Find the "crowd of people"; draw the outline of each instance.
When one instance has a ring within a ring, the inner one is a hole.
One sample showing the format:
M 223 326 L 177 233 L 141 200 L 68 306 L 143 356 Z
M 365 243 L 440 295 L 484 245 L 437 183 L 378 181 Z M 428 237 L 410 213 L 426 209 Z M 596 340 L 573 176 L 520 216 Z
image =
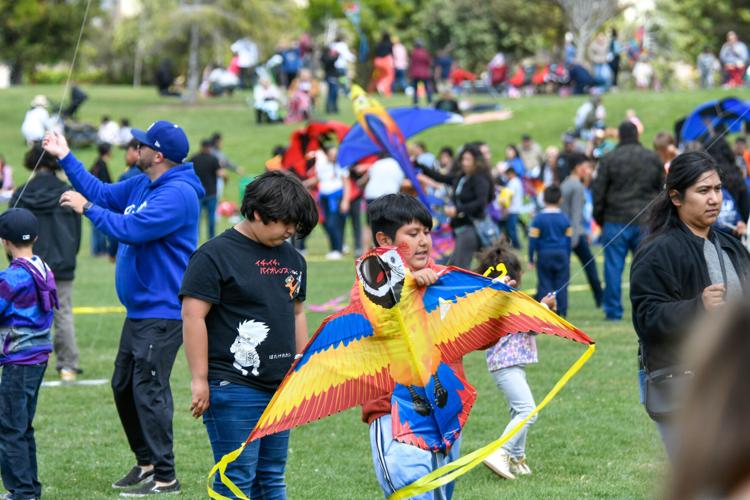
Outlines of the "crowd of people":
M 731 147 L 719 129 L 700 143 L 677 144 L 669 132 L 657 132 L 652 149 L 640 143 L 643 124 L 631 109 L 616 128 L 607 128 L 608 117 L 601 96 L 592 96 L 575 115 L 574 128 L 562 135 L 562 147 L 543 147 L 527 134 L 505 148 L 499 160 L 484 141 L 442 146 L 435 155 L 422 143 L 409 144 L 409 153 L 425 190 L 444 203 L 426 208 L 410 194 L 412 187 L 398 163 L 385 155 L 370 163 L 339 166 L 335 141 L 324 138 L 319 149 L 309 154 L 310 169 L 304 177 L 270 171 L 249 184 L 242 202 L 243 221 L 215 237 L 215 216 L 226 170 L 236 169 L 221 150 L 221 134 L 203 140 L 192 157 L 182 128 L 160 120 L 143 132 L 125 125 L 129 136 L 107 116 L 102 120 L 101 139 L 126 138 L 124 173 L 115 183 L 107 170 L 114 144 L 102 141 L 90 172 L 74 157 L 61 133 L 47 132 L 42 143 L 33 143 L 23 163 L 37 174 L 12 194 L 11 208 L 0 219 L 0 235 L 13 259 L 9 273 L 30 273 L 34 280 L 18 281 L 18 287 L 45 290 L 32 313 L 39 316 L 32 343 L 18 342 L 16 357 L 3 363 L 25 371 L 32 389 L 26 396 L 33 406 L 49 352 L 54 351 L 61 378 L 72 381 L 80 371 L 72 317 L 72 292 L 83 215 L 115 247 L 117 291 L 127 311 L 112 381 L 115 403 L 137 465 L 112 484 L 132 495 L 179 492 L 172 448 L 170 372 L 183 335 L 193 381 L 193 415 L 203 416 L 216 461 L 251 431 L 292 360 L 306 343 L 307 329 L 302 306 L 307 289 L 303 241 L 317 223 L 319 209 L 330 246 L 328 259 L 341 259 L 346 252 L 345 226 L 352 220 L 354 257 L 372 246 L 398 244 L 402 236 L 421 249 L 433 246 L 429 237 L 433 219 L 454 237 L 454 249 L 438 260 L 478 272 L 503 262 L 510 286 L 520 286 L 524 260 L 517 254 L 527 239 L 529 268 L 537 273 L 536 299 L 563 316 L 569 314 L 568 292 L 572 253 L 582 262 L 595 304 L 609 321 L 622 320 L 621 282 L 628 252 L 634 254 L 630 285 L 635 327 L 640 343 L 640 380 L 648 413 L 657 423 L 670 457 L 678 457 L 679 432 L 663 408 L 654 408 L 649 395 L 663 371 L 682 376 L 675 369 L 683 339 L 673 333 L 685 330 L 699 302 L 710 312 L 741 296 L 750 268 L 745 242 L 750 206 L 748 183 L 750 153 L 742 136 Z M 538 360 L 533 334 L 521 332 L 504 338 L 487 352 L 487 366 L 509 403 L 512 419 L 508 428 L 525 419 L 536 405 L 522 367 Z M 261 440 L 226 472 L 244 491 L 283 490 L 288 432 Z M 525 444 L 531 420 L 521 433 L 484 461 L 490 469 L 505 479 L 531 474 Z M 376 455 L 373 445 L 376 474 L 386 494 L 413 481 L 403 460 L 433 461 L 432 453 L 420 458 L 397 448 L 382 457 Z M 14 467 L 5 484 L 14 494 L 40 495 L 33 468 Z M 246 355 L 247 343 L 257 345 L 273 331 L 273 359 Z M 195 253 L 201 212 L 207 213 L 209 241 Z M 365 419 L 377 433 L 388 427 L 385 413 L 368 413 Z M 604 246 L 604 282 L 602 286 L 591 244 Z M 405 227 L 419 225 L 415 233 L 394 231 L 393 216 Z M 25 435 L 22 447 L 29 458 L 33 455 L 33 438 Z M 440 459 L 441 464 L 456 458 L 459 445 Z M 236 271 L 247 262 L 257 263 L 252 273 Z M 495 237 L 486 238 L 484 224 L 493 225 Z M 362 211 L 367 213 L 367 227 L 359 226 Z M 63 169 L 72 186 L 56 177 Z M 267 461 L 270 469 L 258 469 L 258 461 Z M 229 289 L 238 301 L 226 301 Z M 284 282 L 274 289 L 269 279 Z M 432 279 L 425 267 L 425 285 Z M 694 246 L 690 259 L 681 258 Z
M 712 384 L 701 369 L 716 360 L 705 353 L 683 358 L 692 323 L 702 314 L 726 311 L 745 296 L 750 277 L 747 230 L 750 213 L 750 150 L 743 136 L 730 145 L 720 127 L 698 142 L 680 143 L 667 131 L 658 131 L 651 146 L 641 143 L 644 125 L 632 109 L 612 127 L 602 98 L 597 92 L 582 104 L 560 145 L 541 146 L 527 133 L 504 148 L 500 159 L 483 140 L 444 145 L 432 153 L 423 142 L 407 145 L 421 185 L 439 204 L 422 206 L 399 163 L 386 155 L 358 165 L 339 165 L 336 141 L 327 136 L 308 157 L 310 167 L 302 176 L 270 170 L 257 177 L 243 193 L 240 222 L 216 236 L 216 212 L 228 171 L 239 171 L 223 152 L 220 132 L 204 139 L 192 157 L 186 134 L 177 124 L 159 120 L 143 131 L 104 115 L 97 133 L 97 158 L 88 172 L 51 121 L 45 96 L 35 96 L 21 130 L 29 146 L 23 165 L 35 173 L 23 186 L 13 186 L 13 170 L 0 156 L 1 196 L 12 207 L 0 216 L 0 237 L 12 263 L 2 274 L 0 333 L 5 338 L 0 387 L 0 469 L 11 498 L 40 498 L 32 423 L 40 384 L 52 351 L 61 379 L 73 382 L 81 371 L 72 313 L 72 292 L 83 216 L 92 222 L 92 253 L 113 259 L 118 296 L 127 310 L 111 383 L 115 404 L 136 465 L 111 485 L 128 497 L 180 492 L 173 453 L 171 370 L 182 341 L 191 371 L 192 415 L 203 419 L 216 462 L 247 437 L 309 337 L 304 310 L 308 282 L 304 241 L 321 219 L 329 245 L 328 260 L 360 255 L 373 246 L 397 246 L 415 250 L 406 263 L 422 287 L 435 283 L 444 263 L 476 271 L 519 288 L 524 268 L 520 252 L 526 242 L 528 268 L 536 271 L 536 300 L 565 318 L 570 312 L 568 297 L 573 253 L 581 263 L 596 307 L 607 321 L 623 320 L 622 276 L 631 253 L 630 298 L 638 341 L 640 395 L 681 478 L 700 462 L 688 457 L 690 427 L 698 424 L 681 408 L 700 408 L 700 392 L 680 400 L 674 387 L 681 383 Z M 253 103 L 259 123 L 311 119 L 320 92 L 310 67 L 314 52 L 309 40 L 283 47 L 258 74 L 257 46 L 242 40 L 233 45 L 232 81 L 216 67 L 207 72 L 205 93 L 217 96 L 254 83 Z M 420 40 L 411 50 L 385 32 L 376 46 L 371 90 L 384 95 L 409 90 L 415 103 L 456 84 L 450 46 L 432 56 Z M 445 454 L 398 442 L 391 434 L 390 402 L 376 399 L 363 405 L 363 420 L 369 425 L 375 475 L 386 496 L 459 456 L 460 437 Z M 533 332 L 516 332 L 487 349 L 487 367 L 511 408 L 507 431 L 528 417 L 536 404 L 523 367 L 539 361 Z M 254 440 L 225 473 L 241 490 L 254 496 L 284 495 L 289 431 Z M 621 48 L 614 33 L 595 37 L 589 50 L 591 71 L 576 62 L 571 39 L 565 45 L 565 73 L 551 70 L 574 93 L 617 85 Z M 327 87 L 326 113 L 338 113 L 337 93 L 348 86 L 354 57 L 340 36 L 323 49 L 320 61 Z M 524 429 L 483 462 L 505 480 L 532 473 L 525 447 L 532 418 Z M 748 51 L 732 32 L 720 54 L 727 85 L 742 85 Z M 431 261 L 432 232 L 451 235 L 453 249 Z M 109 169 L 116 146 L 124 149 L 124 168 L 116 181 Z M 500 85 L 504 58 L 497 55 L 489 72 Z M 707 493 L 735 488 L 706 476 Z M 604 256 L 602 281 L 591 246 L 602 245 Z M 198 247 L 202 214 L 206 214 L 208 242 Z M 219 479 L 213 488 L 222 495 L 232 494 Z M 439 488 L 446 499 L 452 497 L 453 483 Z M 346 244 L 346 222 L 351 221 L 352 246 Z M 705 51 L 704 63 L 716 71 Z
M 447 99 L 468 92 L 490 92 L 515 97 L 537 93 L 582 94 L 593 92 L 603 93 L 622 84 L 622 74 L 627 73 L 635 89 L 659 89 L 669 78 L 697 80 L 704 89 L 720 84 L 726 87 L 744 86 L 748 80 L 746 72 L 750 59 L 746 46 L 733 31 L 727 33 L 726 41 L 718 52 L 707 45 L 696 60 L 697 79 L 682 71 L 665 70 L 663 62 L 652 55 L 644 29 L 638 29 L 627 37 L 621 37 L 615 29 L 599 32 L 580 55 L 572 34 L 567 32 L 563 45 L 547 55 L 511 62 L 509 57 L 499 51 L 483 68 L 467 68 L 466 63 L 455 56 L 451 44 L 432 52 L 424 40 L 416 39 L 409 47 L 396 36 L 384 31 L 374 46 L 369 61 L 372 69 L 367 90 L 388 97 L 397 91 L 410 95 L 415 106 L 423 97 L 429 106 L 436 94 Z M 236 89 L 253 88 L 248 102 L 255 111 L 257 123 L 298 122 L 321 114 L 338 114 L 338 97 L 347 91 L 356 70 L 357 57 L 351 51 L 344 35 L 338 33 L 332 41 L 316 46 L 305 33 L 299 40 L 281 44 L 265 62 L 261 60 L 257 46 L 251 39 L 241 39 L 231 45 L 232 59 L 227 67 L 215 63 L 205 68 L 200 90 L 205 97 L 231 95 Z

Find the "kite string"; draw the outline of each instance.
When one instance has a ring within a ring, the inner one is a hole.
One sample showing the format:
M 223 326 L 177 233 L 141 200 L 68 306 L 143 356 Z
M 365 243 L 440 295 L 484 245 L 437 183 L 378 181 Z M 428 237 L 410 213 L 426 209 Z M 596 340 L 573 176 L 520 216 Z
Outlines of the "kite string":
M 72 77 L 81 42 L 92 0 L 87 0 L 87 2 L 79 32 L 75 46 L 73 55 L 69 69 L 62 96 L 55 119 L 55 123 L 59 123 L 62 110 Z M 32 178 L 45 155 L 47 151 L 43 150 L 29 175 L 29 179 Z M 12 208 L 16 208 L 23 196 L 28 185 L 28 182 L 26 182 L 20 192 Z
M 556 294 L 565 288 L 578 276 L 598 257 L 626 230 L 648 210 L 664 191 L 663 189 L 622 228 L 605 244 L 584 264 L 576 272 L 572 274 L 567 282 L 552 293 Z M 730 132 L 731 128 L 739 122 L 750 111 L 749 107 L 737 118 L 717 136 L 713 139 L 709 145 L 704 148 L 706 152 L 721 139 Z M 585 238 L 585 235 L 580 236 Z

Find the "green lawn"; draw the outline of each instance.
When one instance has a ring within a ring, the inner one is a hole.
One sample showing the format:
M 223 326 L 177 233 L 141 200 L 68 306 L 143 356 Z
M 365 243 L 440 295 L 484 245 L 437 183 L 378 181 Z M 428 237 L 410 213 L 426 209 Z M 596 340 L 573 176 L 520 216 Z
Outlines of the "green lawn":
M 543 413 L 529 434 L 528 455 L 534 475 L 514 482 L 501 481 L 481 466 L 457 481 L 456 498 L 561 498 L 584 497 L 648 498 L 659 494 L 664 458 L 658 436 L 638 402 L 635 337 L 629 320 L 629 305 L 626 299 L 626 321 L 606 323 L 588 291 L 571 293 L 569 319 L 597 341 L 598 352 Z M 117 417 L 109 385 L 42 388 L 36 422 L 40 476 L 47 499 L 95 499 L 116 497 L 109 484 L 134 464 Z M 159 98 L 152 88 L 135 90 L 128 87 L 84 87 L 91 97 L 81 110 L 81 119 L 96 124 L 105 112 L 116 119 L 126 115 L 136 127 L 145 127 L 154 119 L 165 118 L 183 125 L 194 145 L 217 129 L 224 133 L 226 152 L 249 173 L 259 172 L 273 145 L 284 144 L 294 127 L 282 125 L 257 127 L 243 95 L 186 106 L 178 101 Z M 287 477 L 289 498 L 382 498 L 372 470 L 367 427 L 360 422 L 358 408 L 292 431 Z M 423 133 L 422 138 L 432 150 L 446 144 L 456 147 L 468 140 L 485 140 L 490 144 L 498 160 L 506 143 L 518 142 L 522 133 L 530 133 L 544 146 L 560 143 L 560 134 L 572 125 L 573 115 L 583 98 L 538 97 L 502 102 L 515 113 L 510 121 L 469 126 L 448 126 Z M 176 408 L 174 421 L 177 470 L 185 498 L 205 498 L 205 476 L 213 462 L 204 426 L 189 416 L 189 376 L 184 357 L 180 352 L 172 377 Z M 621 93 L 604 96 L 609 123 L 616 126 L 629 108 L 635 109 L 646 127 L 646 144 L 659 129 L 671 130 L 673 121 L 706 99 L 726 94 L 719 92 Z M 505 403 L 486 370 L 482 352 L 466 357 L 467 373 L 480 395 L 464 432 L 463 452 L 471 451 L 497 438 L 509 419 Z M 85 379 L 108 379 L 111 375 L 123 316 L 119 314 L 76 315 L 76 325 Z M 27 175 L 20 166 L 24 148 L 19 129 L 27 105 L 33 95 L 41 92 L 58 101 L 63 88 L 54 86 L 37 88 L 23 87 L 0 91 L 0 149 L 21 179 Z M 73 304 L 80 306 L 117 306 L 113 283 L 113 267 L 108 261 L 88 256 L 89 225 L 85 226 L 86 239 L 80 254 Z M 311 239 L 308 301 L 320 304 L 348 289 L 353 279 L 352 261 L 326 262 L 321 258 L 326 246 L 318 228 Z M 581 353 L 584 347 L 556 338 L 539 338 L 540 363 L 528 368 L 530 383 L 538 401 Z M 309 314 L 311 333 L 323 318 L 323 314 Z M 236 176 L 226 189 L 229 197 L 237 199 Z M 345 101 L 341 119 L 349 123 L 354 119 Z M 93 159 L 93 150 L 76 152 L 89 165 Z M 534 287 L 535 276 L 528 272 L 522 288 Z M 121 159 L 119 150 L 110 170 L 119 172 Z M 577 274 L 573 284 L 585 284 L 583 275 Z M 55 380 L 54 370 L 48 370 L 47 380 Z M 395 99 L 387 104 L 403 104 L 405 100 Z M 581 268 L 574 261 L 573 272 Z

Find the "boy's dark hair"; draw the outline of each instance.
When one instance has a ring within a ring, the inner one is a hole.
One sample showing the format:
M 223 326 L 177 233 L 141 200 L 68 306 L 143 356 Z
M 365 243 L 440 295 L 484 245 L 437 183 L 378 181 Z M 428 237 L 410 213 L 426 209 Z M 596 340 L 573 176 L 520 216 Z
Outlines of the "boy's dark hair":
M 136 139 L 132 138 L 128 143 L 126 147 L 126 149 L 138 149 L 140 142 Z
M 508 275 L 517 282 L 517 287 L 520 283 L 522 272 L 522 266 L 520 260 L 514 252 L 511 246 L 503 236 L 496 243 L 485 249 L 477 255 L 478 264 L 475 270 L 478 274 L 482 274 L 491 267 L 496 268 L 500 262 L 505 265 Z M 497 269 L 493 269 L 488 275 L 489 278 L 495 278 L 499 276 Z
M 439 150 L 439 155 L 446 154 L 450 156 L 450 157 L 454 157 L 454 151 L 452 147 L 448 146 L 444 146 Z
M 543 200 L 545 204 L 558 204 L 562 196 L 560 188 L 556 185 L 551 185 L 544 189 Z
M 577 166 L 586 162 L 590 162 L 592 160 L 588 156 L 582 153 L 577 152 L 570 155 L 570 170 L 573 171 Z
M 29 151 L 25 154 L 24 161 L 24 165 L 27 169 L 32 170 L 34 169 L 38 161 L 38 167 L 46 168 L 52 171 L 54 171 L 60 168 L 57 159 L 51 155 L 46 153 L 42 147 L 40 142 L 35 142 Z
M 414 221 L 419 222 L 429 229 L 432 229 L 433 222 L 429 210 L 416 198 L 403 192 L 379 197 L 369 205 L 368 212 L 374 243 L 377 247 L 376 233 L 382 232 L 394 241 L 398 229 Z
M 318 210 L 312 197 L 299 179 L 284 171 L 269 171 L 258 176 L 246 187 L 240 210 L 241 214 L 248 220 L 253 220 L 253 213 L 257 212 L 264 224 L 278 221 L 296 224 L 296 235 L 303 239 L 309 234 L 318 222 Z
M 213 143 L 211 139 L 210 138 L 206 138 L 201 140 L 201 149 L 210 149 L 213 145 Z
M 111 151 L 111 147 L 112 148 L 111 144 L 104 142 L 106 143 L 99 143 L 97 146 L 97 150 L 100 158 L 101 157 L 108 155 Z

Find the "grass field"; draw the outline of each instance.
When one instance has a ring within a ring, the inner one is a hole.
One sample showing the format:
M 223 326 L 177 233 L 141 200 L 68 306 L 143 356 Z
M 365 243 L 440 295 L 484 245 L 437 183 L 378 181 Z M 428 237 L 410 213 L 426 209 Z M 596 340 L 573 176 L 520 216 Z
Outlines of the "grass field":
M 579 497 L 650 498 L 660 493 L 664 458 L 656 431 L 638 402 L 635 335 L 629 320 L 629 303 L 625 299 L 625 320 L 618 323 L 605 322 L 588 291 L 571 292 L 569 319 L 597 341 L 598 352 L 544 412 L 530 432 L 527 452 L 534 475 L 514 482 L 501 481 L 481 466 L 457 481 L 456 498 L 575 498 Z M 107 384 L 95 386 L 43 387 L 35 422 L 40 474 L 46 499 L 103 499 L 117 496 L 109 484 L 134 464 L 115 411 L 110 388 Z M 294 127 L 282 125 L 257 127 L 242 95 L 186 106 L 178 101 L 159 98 L 153 90 L 124 87 L 84 87 L 90 98 L 79 113 L 82 120 L 97 124 L 102 114 L 129 117 L 135 127 L 145 127 L 156 118 L 170 119 L 184 126 L 193 145 L 216 130 L 224 132 L 226 153 L 249 173 L 259 172 L 273 145 L 284 144 Z M 288 495 L 292 498 L 382 499 L 372 470 L 367 427 L 360 422 L 358 408 L 292 431 L 287 477 Z M 510 121 L 468 126 L 448 126 L 423 133 L 422 138 L 431 149 L 472 140 L 486 140 L 498 159 L 507 143 L 518 142 L 522 133 L 531 133 L 543 146 L 560 143 L 560 134 L 570 127 L 581 98 L 538 97 L 502 102 L 515 113 Z M 191 418 L 187 409 L 190 401 L 189 374 L 181 352 L 171 377 L 176 407 L 174 422 L 177 472 L 186 498 L 205 498 L 205 476 L 213 463 L 207 436 L 202 423 Z M 726 95 L 720 90 L 708 92 L 656 93 L 621 93 L 604 96 L 609 124 L 616 126 L 629 108 L 635 109 L 646 127 L 644 141 L 647 145 L 658 130 L 671 130 L 673 121 L 706 99 Z M 509 418 L 505 403 L 486 370 L 483 353 L 473 353 L 466 358 L 467 375 L 480 394 L 465 430 L 462 451 L 469 452 L 498 437 Z M 76 325 L 84 379 L 107 379 L 111 376 L 123 314 L 77 314 Z M 0 151 L 14 167 L 19 180 L 27 175 L 20 166 L 24 149 L 19 128 L 28 103 L 37 92 L 59 101 L 62 87 L 14 88 L 0 91 Z M 90 257 L 88 246 L 89 227 L 86 223 L 74 294 L 74 306 L 116 306 L 112 263 Z M 352 261 L 326 262 L 321 257 L 326 249 L 320 228 L 313 233 L 309 263 L 308 301 L 319 304 L 347 290 L 353 279 Z M 529 381 L 538 401 L 582 351 L 584 347 L 556 338 L 539 338 L 540 364 L 528 367 Z M 119 150 L 109 169 L 118 175 L 122 159 Z M 309 314 L 311 333 L 323 318 L 323 314 Z M 342 121 L 353 121 L 349 106 L 342 101 Z M 235 177 L 226 189 L 230 199 L 238 197 Z M 87 165 L 93 161 L 93 150 L 77 151 Z M 534 288 L 535 275 L 527 272 L 522 288 Z M 578 273 L 572 284 L 585 284 L 584 277 Z M 54 369 L 48 369 L 47 380 L 56 380 Z M 389 105 L 406 102 L 396 98 Z M 573 262 L 573 274 L 581 268 Z

